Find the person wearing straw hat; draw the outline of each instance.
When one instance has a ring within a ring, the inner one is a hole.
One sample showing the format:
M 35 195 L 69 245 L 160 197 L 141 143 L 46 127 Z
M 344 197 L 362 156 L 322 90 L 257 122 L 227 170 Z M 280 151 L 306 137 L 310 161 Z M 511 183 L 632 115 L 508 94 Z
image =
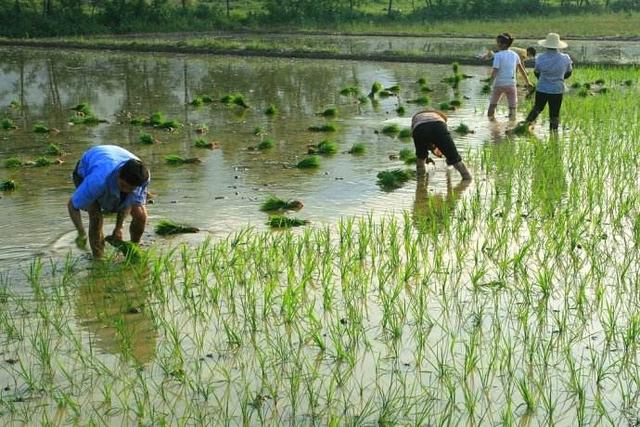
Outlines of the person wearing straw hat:
M 537 56 L 535 62 L 534 73 L 538 80 L 536 87 L 535 98 L 535 102 L 533 108 L 525 119 L 525 123 L 530 124 L 535 121 L 538 116 L 543 110 L 548 103 L 549 105 L 549 112 L 550 130 L 556 132 L 559 126 L 560 110 L 562 102 L 564 90 L 564 80 L 571 76 L 572 72 L 572 61 L 568 54 L 559 52 L 559 49 L 567 48 L 567 43 L 561 41 L 558 33 L 548 33 L 545 39 L 538 41 L 538 44 L 547 50 Z

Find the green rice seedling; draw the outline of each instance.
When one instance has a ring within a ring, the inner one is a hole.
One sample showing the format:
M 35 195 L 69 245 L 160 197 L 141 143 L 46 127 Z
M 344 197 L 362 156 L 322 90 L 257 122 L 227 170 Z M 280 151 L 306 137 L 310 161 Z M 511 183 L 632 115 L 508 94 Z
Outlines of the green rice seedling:
M 394 169 L 392 170 L 382 171 L 377 174 L 377 184 L 385 190 L 391 190 L 399 188 L 411 178 L 412 174 L 406 170 L 398 169 Z
M 163 219 L 158 222 L 155 228 L 155 233 L 163 236 L 168 235 L 180 234 L 189 233 L 195 233 L 200 232 L 198 228 L 191 226 L 177 223 L 171 220 Z
M 587 89 L 591 89 L 591 83 L 587 83 L 589 82 L 583 84 L 583 88 Z
M 321 125 L 314 125 L 309 127 L 308 130 L 312 132 L 332 132 L 336 131 L 336 129 L 335 125 L 331 124 L 325 124 Z
M 161 112 L 156 112 L 152 113 L 147 122 L 152 126 L 158 126 L 158 127 L 163 124 L 166 120 L 165 115 Z
M 7 130 L 16 129 L 17 127 L 12 119 L 8 118 L 4 118 L 0 124 L 3 130 Z
M 426 84 L 427 80 L 423 77 L 422 77 L 417 80 L 417 84 L 421 85 L 422 86 Z
M 456 107 L 452 107 L 448 102 L 441 102 L 438 107 L 441 111 L 445 111 L 454 110 L 455 108 Z
M 327 117 L 333 117 L 337 116 L 337 110 L 335 107 L 331 107 L 324 110 L 321 114 L 322 116 Z
M 382 90 L 383 90 L 383 85 L 377 81 L 373 81 L 375 82 L 372 84 L 370 92 L 368 96 L 371 97 L 373 97 Z
M 593 82 L 597 85 L 601 85 L 605 84 L 605 79 L 601 78 L 598 79 L 594 81 L 596 82 Z
M 571 84 L 571 88 L 576 89 L 580 88 L 582 87 L 582 83 L 575 81 L 577 82 L 575 82 Z
M 586 97 L 590 95 L 590 93 L 591 93 L 587 87 L 582 87 L 578 92 L 578 96 L 582 97 Z
M 70 109 L 72 110 L 83 114 L 81 115 L 89 116 L 93 116 L 94 114 L 92 109 L 89 103 L 85 102 L 82 102 Z
M 433 88 L 432 90 L 429 86 L 424 85 L 420 87 L 420 92 L 425 93 L 433 92 Z
M 16 168 L 20 167 L 24 164 L 23 163 L 19 158 L 15 157 L 11 157 L 5 160 L 5 167 L 8 168 Z
M 168 155 L 166 156 L 165 157 L 165 162 L 170 165 L 193 164 L 201 163 L 201 160 L 197 158 L 185 158 L 181 156 L 177 155 Z
M 194 146 L 197 148 L 201 148 L 212 149 L 214 146 L 215 145 L 211 142 L 207 142 L 205 139 L 201 138 L 197 138 L 194 143 Z
M 311 155 L 301 160 L 296 166 L 297 168 L 304 169 L 311 169 L 318 168 L 320 165 L 320 161 L 319 157 L 315 155 Z
M 515 127 L 505 132 L 509 135 L 523 136 L 532 134 L 532 125 L 529 123 L 525 121 L 518 123 Z
M 599 94 L 605 94 L 609 92 L 607 91 L 609 91 L 607 87 L 602 87 L 598 89 L 595 92 Z
M 410 149 L 406 148 L 399 151 L 398 158 L 402 161 L 406 161 L 406 160 L 411 158 L 415 158 L 415 153 L 413 149 Z
M 398 85 L 394 85 L 388 88 L 385 88 L 385 90 L 392 93 L 393 94 L 399 94 L 400 90 L 400 86 Z
M 454 100 L 449 101 L 449 105 L 450 105 L 457 108 L 461 106 L 463 102 L 458 99 L 454 99 Z
M 118 250 L 125 258 L 128 262 L 137 263 L 141 261 L 144 257 L 144 254 L 141 248 L 135 243 L 116 239 L 112 236 L 106 236 L 105 241 Z
M 624 85 L 629 87 L 633 85 L 634 81 L 630 79 L 623 81 L 623 83 Z
M 253 134 L 256 136 L 261 136 L 265 134 L 266 133 L 264 129 L 262 127 L 258 126 L 256 126 L 255 128 L 254 126 Z
M 199 95 L 198 97 L 203 101 L 201 102 L 208 103 L 206 104 L 211 103 L 215 100 L 209 95 Z
M 366 145 L 362 143 L 355 143 L 348 152 L 350 154 L 357 155 L 361 155 L 365 153 L 366 151 Z
M 132 125 L 143 125 L 147 123 L 147 120 L 143 117 L 134 117 L 130 119 L 129 123 Z
M 38 167 L 43 167 L 48 166 L 52 164 L 52 161 L 48 158 L 44 156 L 41 156 L 35 159 L 35 166 Z
M 9 105 L 9 107 L 13 109 L 17 109 L 21 108 L 21 106 L 20 102 L 16 100 L 12 100 Z
M 171 130 L 176 129 L 182 126 L 182 125 L 179 121 L 175 120 L 167 120 L 156 126 L 163 129 Z
M 276 144 L 276 142 L 272 139 L 265 139 L 258 144 L 256 148 L 261 151 L 266 150 L 273 148 Z
M 362 95 L 358 97 L 358 102 L 361 104 L 366 104 L 370 102 L 370 98 L 369 97 L 365 95 Z
M 204 102 L 201 97 L 198 96 L 191 101 L 188 103 L 192 106 L 198 107 L 203 105 L 204 103 Z
M 359 87 L 353 86 L 348 86 L 340 90 L 340 95 L 347 96 L 359 96 L 361 92 Z
M 396 94 L 392 92 L 385 89 L 378 93 L 381 98 L 386 98 L 391 96 L 395 96 Z
M 281 215 L 275 215 L 271 216 L 267 222 L 267 226 L 268 225 L 273 228 L 288 228 L 301 226 L 309 224 L 310 221 L 296 218 L 292 218 Z
M 338 150 L 335 142 L 328 140 L 322 140 L 317 146 L 317 153 L 322 154 L 329 155 L 337 153 Z
M 14 180 L 8 180 L 0 182 L 0 191 L 7 192 L 16 190 L 17 186 Z
M 419 97 L 412 100 L 406 102 L 413 103 L 424 106 L 429 104 L 430 100 L 428 96 L 419 96 Z
M 460 123 L 455 129 L 456 132 L 461 134 L 464 135 L 474 132 L 465 124 L 464 123 Z
M 62 155 L 62 151 L 60 147 L 56 144 L 50 143 L 47 148 L 45 152 L 46 155 L 53 156 L 58 156 Z
M 401 105 L 397 107 L 395 111 L 399 116 L 403 116 L 406 112 L 406 111 L 404 106 Z
M 271 195 L 261 204 L 260 211 L 269 212 L 291 210 L 297 211 L 303 208 L 303 203 L 297 200 L 291 200 L 285 201 L 275 196 Z
M 265 114 L 271 116 L 276 115 L 278 111 L 276 107 L 272 104 L 270 104 L 264 111 Z
M 490 84 L 484 84 L 481 90 L 482 95 L 483 94 L 487 94 L 491 93 L 492 88 Z
M 46 126 L 42 124 L 35 124 L 33 128 L 33 132 L 38 133 L 46 133 L 50 132 L 50 129 Z
M 459 69 L 460 65 L 458 62 L 453 62 L 452 65 L 452 70 L 454 74 L 458 74 L 459 73 Z
M 381 131 L 383 134 L 388 135 L 397 135 L 400 131 L 401 130 L 399 125 L 395 124 L 391 124 L 391 125 L 384 126 Z
M 409 138 L 412 136 L 412 132 L 411 128 L 405 128 L 401 129 L 398 135 L 401 138 Z
M 144 132 L 140 132 L 138 137 L 138 141 L 139 143 L 149 145 L 154 144 L 158 141 L 151 134 Z

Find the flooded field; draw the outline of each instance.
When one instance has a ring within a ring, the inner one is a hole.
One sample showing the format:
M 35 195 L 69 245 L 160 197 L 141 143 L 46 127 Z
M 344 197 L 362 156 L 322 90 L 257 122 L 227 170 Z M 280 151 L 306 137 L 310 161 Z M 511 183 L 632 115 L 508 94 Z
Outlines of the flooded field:
M 638 358 L 640 339 L 640 173 L 640 118 L 638 77 L 636 68 L 583 68 L 575 71 L 562 110 L 563 126 L 558 136 L 548 136 L 545 111 L 531 136 L 505 138 L 506 110 L 502 104 L 495 123 L 486 120 L 487 95 L 481 92 L 488 69 L 468 66 L 457 91 L 441 80 L 451 75 L 452 66 L 222 57 L 191 57 L 3 49 L 0 106 L 18 129 L 0 130 L 0 181 L 15 180 L 17 189 L 1 192 L 0 205 L 5 220 L 0 226 L 0 420 L 1 424 L 92 425 L 595 425 L 636 425 L 640 420 Z M 134 151 L 151 166 L 153 201 L 143 260 L 133 264 L 112 251 L 106 263 L 93 263 L 75 245 L 65 205 L 72 190 L 70 174 L 79 155 L 90 145 L 116 143 Z M 453 135 L 475 180 L 465 184 L 439 160 L 426 181 L 413 179 L 395 191 L 381 189 L 375 181 L 378 171 L 414 167 L 399 160 L 401 150 L 414 148 L 410 139 L 382 132 L 391 123 L 406 128 L 420 96 L 428 96 L 431 105 L 458 100 L 462 105 L 450 114 L 450 129 L 465 123 L 475 133 Z M 269 229 L 260 206 L 271 195 L 302 201 L 305 207 L 291 215 L 312 222 L 293 231 Z M 312 171 L 294 168 L 312 145 L 328 138 L 337 144 L 336 154 L 319 156 L 321 165 Z M 157 236 L 152 229 L 164 217 L 200 227 L 200 233 L 167 239 Z M 86 101 L 104 124 L 70 126 L 71 108 Z M 183 123 L 172 131 L 130 124 L 155 112 Z M 339 94 L 350 86 L 366 95 L 377 80 L 387 89 L 399 84 L 399 95 L 373 98 Z M 45 154 L 64 163 L 10 168 L 7 159 L 38 163 Z M 249 108 L 225 105 L 217 101 L 227 94 L 242 94 Z M 165 155 L 201 158 L 202 164 L 167 165 Z M 197 137 L 216 144 L 212 150 L 195 148 Z M 310 126 L 334 125 L 333 133 L 310 132 Z M 190 103 L 204 94 L 216 100 L 196 107 Z M 365 146 L 362 155 L 348 153 L 357 143 Z M 140 143 L 141 133 L 150 134 L 155 144 Z M 525 100 L 517 113 L 520 119 L 531 105 Z M 37 124 L 58 130 L 36 134 Z M 52 154 L 53 143 L 65 154 Z M 277 114 L 264 113 L 272 104 Z

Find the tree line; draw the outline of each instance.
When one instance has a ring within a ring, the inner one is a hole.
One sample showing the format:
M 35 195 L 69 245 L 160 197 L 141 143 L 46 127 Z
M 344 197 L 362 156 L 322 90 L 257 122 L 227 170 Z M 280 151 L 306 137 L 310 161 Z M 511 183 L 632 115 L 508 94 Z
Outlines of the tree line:
M 0 0 L 0 35 L 13 37 L 52 36 L 109 33 L 189 31 L 232 29 L 239 26 L 258 26 L 273 23 L 298 25 L 349 22 L 384 22 L 389 21 L 426 22 L 437 20 L 499 18 L 560 13 L 640 11 L 640 0 L 249 0 L 241 4 L 236 0 L 216 0 L 212 1 L 190 0 Z

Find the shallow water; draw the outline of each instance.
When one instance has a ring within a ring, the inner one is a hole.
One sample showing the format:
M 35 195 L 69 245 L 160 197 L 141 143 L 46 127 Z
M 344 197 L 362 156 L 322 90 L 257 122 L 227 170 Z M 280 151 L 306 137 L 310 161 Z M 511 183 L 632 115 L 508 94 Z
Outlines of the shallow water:
M 171 239 L 201 240 L 206 235 L 222 236 L 247 224 L 264 229 L 267 215 L 259 211 L 259 204 L 270 194 L 303 201 L 304 209 L 294 215 L 318 223 L 334 223 L 338 217 L 373 212 L 377 215 L 412 208 L 415 191 L 415 180 L 396 192 L 383 192 L 376 184 L 377 171 L 405 166 L 399 161 L 389 159 L 389 155 L 413 146 L 411 140 L 377 134 L 388 120 L 408 126 L 411 114 L 421 107 L 405 102 L 420 95 L 417 79 L 424 76 L 435 91 L 429 94 L 434 104 L 455 98 L 452 89 L 439 80 L 452 72 L 450 66 L 253 58 L 191 56 L 4 49 L 1 62 L 0 101 L 5 117 L 12 117 L 20 129 L 0 132 L 0 163 L 15 155 L 25 162 L 41 156 L 50 142 L 63 148 L 62 165 L 0 169 L 2 179 L 15 179 L 20 189 L 0 197 L 3 215 L 11 220 L 0 223 L 0 270 L 39 254 L 61 256 L 73 248 L 73 229 L 66 211 L 66 202 L 73 189 L 70 174 L 82 151 L 95 144 L 118 144 L 139 155 L 151 168 L 154 204 L 149 207 L 151 217 L 145 241 L 154 241 L 153 228 L 158 219 L 169 218 L 200 227 L 202 234 Z M 459 94 L 467 98 L 460 109 L 451 114 L 450 128 L 466 122 L 477 133 L 454 137 L 462 154 L 488 140 L 501 138 L 507 122 L 489 123 L 483 117 L 487 97 L 479 92 L 487 70 L 480 67 L 463 67 L 461 71 L 477 77 L 462 81 Z M 382 98 L 376 107 L 338 94 L 343 87 L 356 84 L 366 94 L 375 80 L 386 86 L 401 84 L 401 98 Z M 313 172 L 290 168 L 306 154 L 307 146 L 327 138 L 337 141 L 339 154 L 322 158 L 321 167 Z M 158 110 L 186 125 L 170 133 L 128 124 L 122 113 L 144 116 Z M 197 108 L 186 104 L 198 94 L 209 94 L 216 100 L 228 93 L 242 93 L 251 107 L 245 111 L 215 103 Z M 98 117 L 109 121 L 95 126 L 70 125 L 71 108 L 83 100 L 90 103 Z M 438 161 L 430 179 L 429 191 L 445 194 L 448 188 L 444 162 Z M 219 150 L 195 149 L 193 144 L 198 135 L 195 129 L 203 124 L 210 128 L 204 139 L 219 143 Z M 200 158 L 203 164 L 168 167 L 163 160 L 167 153 Z M 327 122 L 336 123 L 339 131 L 329 134 L 308 132 L 307 127 Z M 276 139 L 277 147 L 267 152 L 249 151 L 264 138 Z M 162 142 L 149 146 L 138 143 L 139 132 L 149 132 Z M 61 130 L 56 134 L 36 134 L 31 130 L 36 122 Z M 345 152 L 357 141 L 367 145 L 366 155 L 352 156 Z M 333 105 L 340 111 L 336 119 L 327 120 L 316 114 Z M 270 103 L 280 111 L 273 119 L 262 113 Z M 400 102 L 406 107 L 406 116 L 399 118 L 394 110 Z M 12 100 L 20 101 L 21 109 L 7 108 Z M 450 171 L 452 181 L 457 182 L 457 173 Z M 111 232 L 110 218 L 104 232 Z

